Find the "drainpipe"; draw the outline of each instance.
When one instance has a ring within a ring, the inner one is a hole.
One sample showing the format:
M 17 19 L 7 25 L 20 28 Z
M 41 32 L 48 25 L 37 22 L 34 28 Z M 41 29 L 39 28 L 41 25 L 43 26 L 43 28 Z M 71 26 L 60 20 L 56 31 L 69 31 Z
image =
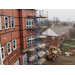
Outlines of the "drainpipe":
M 2 57 L 1 48 L 1 36 L 0 38 L 0 65 L 3 65 Z

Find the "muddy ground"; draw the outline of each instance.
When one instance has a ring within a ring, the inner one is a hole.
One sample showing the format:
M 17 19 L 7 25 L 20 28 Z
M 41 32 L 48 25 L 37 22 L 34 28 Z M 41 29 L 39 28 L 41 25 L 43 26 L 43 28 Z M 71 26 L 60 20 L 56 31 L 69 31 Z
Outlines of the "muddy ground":
M 71 55 L 68 57 L 64 56 L 64 53 L 62 53 L 62 54 L 58 56 L 54 62 L 53 62 L 49 59 L 47 59 L 47 63 L 46 61 L 47 65 L 75 65 L 75 55 Z

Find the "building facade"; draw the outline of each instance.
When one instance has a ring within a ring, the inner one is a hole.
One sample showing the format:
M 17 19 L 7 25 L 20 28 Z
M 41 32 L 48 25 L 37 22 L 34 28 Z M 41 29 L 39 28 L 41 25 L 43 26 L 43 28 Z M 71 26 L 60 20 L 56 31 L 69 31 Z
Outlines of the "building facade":
M 37 15 L 35 14 L 35 10 L 31 9 L 22 9 L 24 10 L 20 9 L 0 9 L 0 33 L 1 49 L 2 61 L 4 65 L 17 65 L 15 64 L 19 65 L 28 64 L 29 61 L 26 59 L 24 59 L 25 57 L 28 58 L 29 56 L 29 52 L 30 51 L 26 50 L 29 46 L 33 46 L 34 45 L 34 41 L 27 41 L 27 39 L 35 37 L 34 36 L 34 30 L 30 29 L 30 34 L 31 36 L 28 35 L 29 31 L 28 29 L 30 28 L 34 28 L 34 19 L 31 19 L 33 18 L 29 16 L 33 15 Z M 28 25 L 29 23 L 29 27 Z
M 70 39 L 69 29 L 73 27 L 70 26 L 65 26 L 61 27 L 58 27 L 50 28 L 43 32 L 42 34 L 45 35 L 47 30 L 47 41 L 48 45 L 52 45 L 58 47 L 62 44 L 60 43 L 63 43 L 65 40 Z

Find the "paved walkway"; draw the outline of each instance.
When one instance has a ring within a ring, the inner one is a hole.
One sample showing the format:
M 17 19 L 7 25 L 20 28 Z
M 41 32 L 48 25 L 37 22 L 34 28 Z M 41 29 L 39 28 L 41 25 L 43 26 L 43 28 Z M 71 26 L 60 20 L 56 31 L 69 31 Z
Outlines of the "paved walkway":
M 64 45 L 72 47 L 75 47 L 75 46 L 67 44 L 64 44 Z

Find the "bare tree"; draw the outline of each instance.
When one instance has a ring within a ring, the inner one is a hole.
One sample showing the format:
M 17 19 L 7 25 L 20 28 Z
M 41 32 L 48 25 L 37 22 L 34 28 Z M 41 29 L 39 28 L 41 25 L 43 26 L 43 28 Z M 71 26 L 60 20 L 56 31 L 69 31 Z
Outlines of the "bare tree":
M 71 28 L 69 31 L 71 37 L 75 37 L 75 28 Z
M 64 26 L 65 26 L 69 25 L 65 22 L 62 22 L 63 27 Z
M 55 26 L 57 26 L 60 21 L 58 17 L 54 17 L 53 19 L 52 17 L 52 20 Z

